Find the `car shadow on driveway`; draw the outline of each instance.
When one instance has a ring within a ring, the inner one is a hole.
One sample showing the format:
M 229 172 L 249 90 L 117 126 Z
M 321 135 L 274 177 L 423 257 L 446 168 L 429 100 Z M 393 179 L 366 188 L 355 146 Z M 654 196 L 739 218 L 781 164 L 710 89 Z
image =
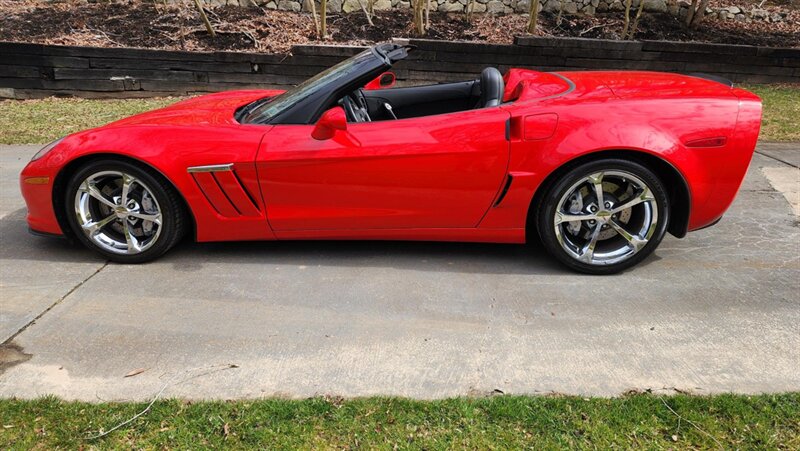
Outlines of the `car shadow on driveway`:
M 29 233 L 26 217 L 27 211 L 24 207 L 10 213 L 0 220 L 0 259 L 10 261 L 40 261 L 86 263 L 94 261 L 102 262 L 103 259 L 90 251 L 66 239 L 52 237 L 43 237 L 35 236 Z
M 156 261 L 171 263 L 175 271 L 190 272 L 199 270 L 208 264 L 255 264 L 293 266 L 378 267 L 423 271 L 492 274 L 568 274 L 573 273 L 549 256 L 538 241 L 527 244 L 391 241 L 332 241 L 328 240 L 294 241 L 261 241 L 197 243 L 187 239 Z M 29 233 L 25 219 L 26 211 L 23 207 L 0 219 L 0 259 L 11 261 L 40 261 L 85 263 L 103 261 L 102 257 L 69 240 L 35 236 Z M 637 267 L 642 267 L 660 259 L 656 256 L 650 256 Z

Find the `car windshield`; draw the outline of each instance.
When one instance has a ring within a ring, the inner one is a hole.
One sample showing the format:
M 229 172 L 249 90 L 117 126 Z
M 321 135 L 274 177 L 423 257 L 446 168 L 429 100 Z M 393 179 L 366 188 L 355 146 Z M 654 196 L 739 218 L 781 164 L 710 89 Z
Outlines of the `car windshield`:
M 357 69 L 362 61 L 376 57 L 370 48 L 323 71 L 284 93 L 272 98 L 258 100 L 245 107 L 245 113 L 242 118 L 241 123 L 266 123 L 277 114 L 304 98 L 314 94 L 337 79 L 350 77 L 353 71 Z

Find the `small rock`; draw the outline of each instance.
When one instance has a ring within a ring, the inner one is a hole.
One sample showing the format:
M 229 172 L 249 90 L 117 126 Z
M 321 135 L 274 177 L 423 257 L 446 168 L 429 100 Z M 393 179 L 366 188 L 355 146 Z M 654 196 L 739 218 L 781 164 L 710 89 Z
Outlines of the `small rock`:
M 501 0 L 490 0 L 487 4 L 487 12 L 491 14 L 494 13 L 500 13 L 504 12 L 504 6 Z
M 342 10 L 347 13 L 350 13 L 356 11 L 360 11 L 361 7 L 358 1 L 359 0 L 344 0 L 342 7 Z
M 736 14 L 742 13 L 742 11 L 739 7 L 735 6 L 731 6 L 727 8 L 729 13 Z
M 560 2 L 557 0 L 547 0 L 543 7 L 543 10 L 549 12 L 556 12 L 559 10 L 560 6 Z
M 644 10 L 651 12 L 667 12 L 668 10 L 667 4 L 665 0 L 641 0 L 644 1 Z
M 443 12 L 459 12 L 464 10 L 464 5 L 458 2 L 451 3 L 447 2 L 448 3 L 443 3 L 438 6 L 438 11 Z
M 280 10 L 297 12 L 301 12 L 301 5 L 299 2 L 290 0 L 279 0 L 277 5 Z

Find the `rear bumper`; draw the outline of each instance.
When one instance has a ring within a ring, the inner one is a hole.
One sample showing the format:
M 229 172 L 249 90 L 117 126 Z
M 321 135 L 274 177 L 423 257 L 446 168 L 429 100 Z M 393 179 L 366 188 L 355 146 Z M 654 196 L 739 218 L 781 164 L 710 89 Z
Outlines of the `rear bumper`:
M 700 167 L 699 173 L 704 174 L 702 180 L 696 181 L 696 186 L 692 190 L 700 188 L 706 194 L 700 199 L 693 195 L 693 201 L 688 230 L 692 231 L 713 225 L 718 221 L 735 200 L 753 157 L 761 125 L 762 107 L 760 99 L 755 95 L 743 89 L 733 88 L 733 93 L 739 98 L 739 111 L 734 131 L 726 146 L 717 148 L 693 149 Z

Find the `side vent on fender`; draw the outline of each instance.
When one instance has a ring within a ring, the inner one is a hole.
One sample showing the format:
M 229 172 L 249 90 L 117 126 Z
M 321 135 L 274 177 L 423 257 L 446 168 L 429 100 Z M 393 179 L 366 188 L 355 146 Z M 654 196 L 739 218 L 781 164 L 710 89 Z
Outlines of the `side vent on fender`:
M 232 162 L 228 164 L 190 167 L 187 169 L 209 202 L 218 213 L 225 217 L 256 216 L 260 214 L 258 207 L 244 187 L 234 171 Z
M 497 199 L 493 205 L 493 207 L 498 207 L 505 197 L 509 190 L 513 181 L 513 176 L 510 174 L 508 174 L 504 185 Z

